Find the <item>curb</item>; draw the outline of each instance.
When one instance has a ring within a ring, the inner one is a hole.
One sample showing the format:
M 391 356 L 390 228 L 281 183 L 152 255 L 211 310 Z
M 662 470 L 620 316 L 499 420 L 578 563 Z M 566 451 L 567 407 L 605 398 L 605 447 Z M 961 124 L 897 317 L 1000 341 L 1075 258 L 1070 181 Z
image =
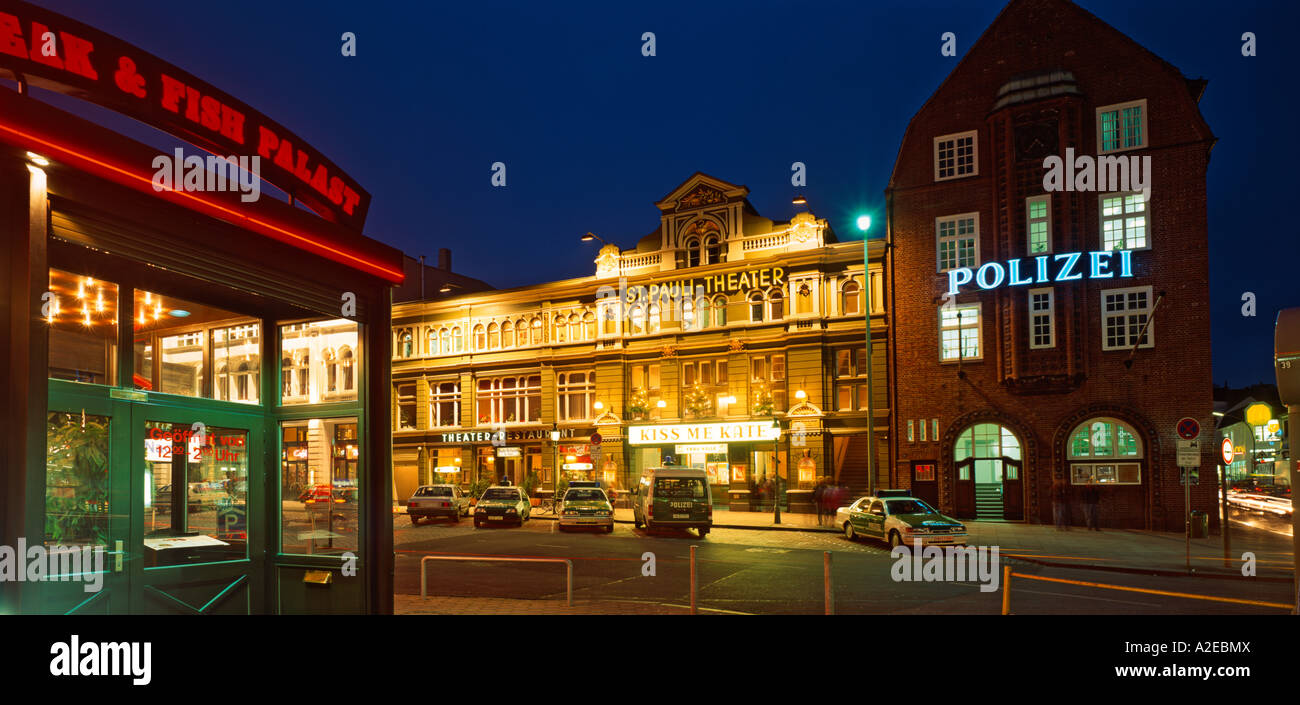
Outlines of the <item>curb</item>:
M 715 523 L 711 528 L 720 529 L 774 531 L 785 531 L 789 532 L 798 531 L 816 533 L 840 534 L 841 532 L 835 529 L 791 526 L 764 526 L 719 524 Z M 559 517 L 549 516 L 530 515 L 529 520 L 556 521 Z M 618 524 L 633 525 L 633 521 L 615 519 L 614 523 Z
M 1044 560 L 1022 556 L 1014 556 L 1016 560 L 1037 565 L 1048 567 L 1143 575 L 1150 575 L 1163 577 L 1206 578 L 1224 579 L 1229 580 L 1246 579 L 1257 581 L 1284 583 L 1290 584 L 1294 580 L 1288 577 L 1254 576 L 1249 577 L 1230 572 L 1214 569 L 1189 573 L 1185 571 L 1153 568 L 1143 568 L 1124 566 L 1111 566 L 1087 565 Z

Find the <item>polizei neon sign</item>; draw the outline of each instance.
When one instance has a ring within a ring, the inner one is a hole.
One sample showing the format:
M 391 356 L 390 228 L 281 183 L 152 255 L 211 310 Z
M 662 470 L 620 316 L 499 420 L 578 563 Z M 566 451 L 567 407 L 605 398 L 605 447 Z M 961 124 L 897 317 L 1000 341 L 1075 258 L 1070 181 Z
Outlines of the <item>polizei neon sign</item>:
M 948 270 L 948 295 L 957 295 L 960 291 L 960 287 L 973 282 L 981 289 L 988 290 L 1004 286 L 1017 286 L 1079 280 L 1083 279 L 1132 278 L 1132 250 L 1119 250 L 1115 251 L 1097 251 L 1086 253 L 1066 253 L 1014 259 L 1006 262 L 987 262 L 976 270 L 966 267 Z M 1119 259 L 1118 264 L 1111 258 L 1117 255 Z M 1112 269 L 1117 265 L 1118 271 Z

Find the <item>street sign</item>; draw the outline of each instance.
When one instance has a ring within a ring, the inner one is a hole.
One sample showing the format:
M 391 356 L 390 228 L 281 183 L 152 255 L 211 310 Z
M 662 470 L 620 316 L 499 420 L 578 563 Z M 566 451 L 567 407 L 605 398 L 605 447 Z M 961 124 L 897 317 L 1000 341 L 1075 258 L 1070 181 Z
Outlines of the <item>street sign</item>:
M 1201 452 L 1199 440 L 1191 439 L 1179 439 L 1177 442 L 1177 465 L 1182 468 L 1199 468 L 1201 464 Z
M 590 436 L 589 440 L 589 444 L 594 446 L 598 446 L 602 443 L 602 438 L 599 433 L 593 432 Z
M 1232 440 L 1229 437 L 1222 440 L 1221 453 L 1224 465 L 1229 465 L 1232 463 L 1234 456 L 1234 448 Z
M 1195 419 L 1190 417 L 1184 417 L 1178 421 L 1176 427 L 1177 435 L 1184 440 L 1190 440 L 1195 439 L 1199 436 L 1200 430 L 1199 422 Z

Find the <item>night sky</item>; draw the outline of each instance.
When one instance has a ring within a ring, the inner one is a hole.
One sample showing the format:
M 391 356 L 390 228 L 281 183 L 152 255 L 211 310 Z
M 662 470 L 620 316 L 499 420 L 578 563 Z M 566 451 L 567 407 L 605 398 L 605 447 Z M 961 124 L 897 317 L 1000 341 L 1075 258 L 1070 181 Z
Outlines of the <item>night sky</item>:
M 998 13 L 1003 2 L 592 2 L 314 2 L 130 0 L 48 0 L 38 3 L 126 40 L 228 91 L 310 141 L 373 193 L 366 233 L 416 256 L 451 248 L 455 270 L 503 288 L 593 274 L 597 245 L 577 239 L 589 230 L 628 249 L 659 224 L 655 202 L 697 170 L 751 188 L 750 202 L 767 218 L 789 219 L 795 192 L 805 193 L 815 214 L 828 218 L 842 240 L 857 236 L 852 219 L 863 211 L 875 215 L 874 236 L 883 236 L 883 194 L 906 123 Z M 1297 164 L 1295 72 L 1296 3 L 1087 0 L 1079 4 L 1191 76 L 1210 80 L 1200 107 L 1219 141 L 1212 153 L 1208 186 L 1215 383 L 1272 382 L 1272 324 L 1278 308 L 1300 305 L 1295 268 L 1300 255 L 1286 164 Z M 1258 56 L 1242 57 L 1240 36 L 1250 30 L 1258 36 Z M 940 56 L 940 34 L 956 33 L 958 58 Z M 807 164 L 808 187 L 790 185 L 791 162 Z M 491 164 L 506 163 L 507 187 L 491 187 Z M 340 34 L 357 35 L 357 57 L 342 57 Z M 641 56 L 641 35 L 656 33 L 656 57 Z M 1257 316 L 1242 316 L 1242 293 L 1257 295 Z

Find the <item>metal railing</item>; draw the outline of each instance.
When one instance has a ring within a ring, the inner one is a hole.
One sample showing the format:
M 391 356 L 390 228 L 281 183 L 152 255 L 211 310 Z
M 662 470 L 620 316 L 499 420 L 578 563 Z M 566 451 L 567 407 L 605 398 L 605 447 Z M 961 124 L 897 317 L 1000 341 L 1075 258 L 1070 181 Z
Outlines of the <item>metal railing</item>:
M 423 556 L 420 565 L 421 587 L 421 598 L 427 597 L 427 579 L 426 562 L 434 560 L 467 561 L 482 562 L 513 562 L 536 563 L 563 563 L 566 567 L 566 584 L 567 606 L 573 606 L 573 565 L 571 559 L 546 558 L 479 557 L 470 556 Z

